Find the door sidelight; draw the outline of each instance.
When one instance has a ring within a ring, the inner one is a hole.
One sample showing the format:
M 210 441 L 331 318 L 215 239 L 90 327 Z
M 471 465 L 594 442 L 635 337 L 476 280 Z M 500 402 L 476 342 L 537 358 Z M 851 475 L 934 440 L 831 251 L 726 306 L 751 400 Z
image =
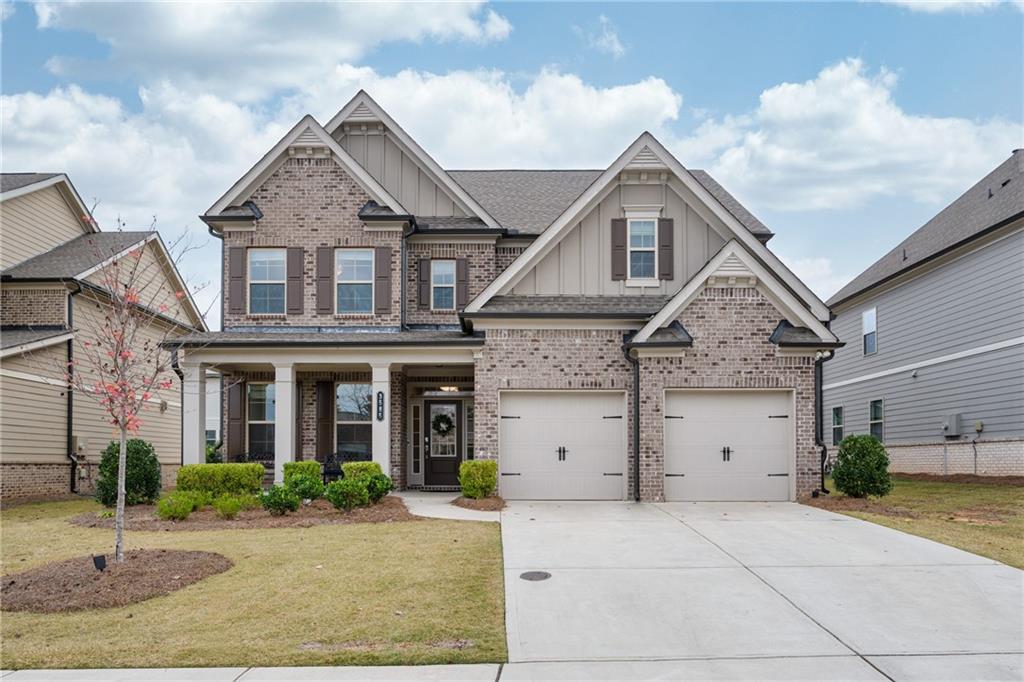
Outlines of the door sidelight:
M 721 451 L 723 458 L 723 462 L 729 462 L 731 459 L 731 448 L 728 446 L 724 446 Z

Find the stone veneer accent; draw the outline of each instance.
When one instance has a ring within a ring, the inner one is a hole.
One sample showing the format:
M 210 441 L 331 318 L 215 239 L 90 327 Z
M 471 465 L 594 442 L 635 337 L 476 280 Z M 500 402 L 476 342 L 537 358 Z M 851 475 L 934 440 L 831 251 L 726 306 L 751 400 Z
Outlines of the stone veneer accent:
M 905 473 L 925 473 L 942 475 L 953 474 L 974 474 L 990 476 L 1024 476 L 1024 439 L 1001 439 L 997 440 L 980 440 L 976 443 L 977 459 L 970 440 L 960 441 L 902 444 L 885 444 L 890 458 L 890 471 Z M 833 458 L 838 448 L 830 448 Z
M 495 277 L 495 244 L 467 243 L 432 243 L 412 242 L 407 245 L 407 299 L 406 321 L 411 324 L 459 324 L 457 311 L 435 311 L 419 308 L 419 262 L 421 258 L 438 259 L 449 259 L 466 258 L 468 271 L 468 300 L 473 300 Z
M 66 289 L 38 289 L 4 288 L 0 291 L 0 324 L 7 326 L 57 325 L 65 324 L 67 316 L 67 299 L 68 293 Z

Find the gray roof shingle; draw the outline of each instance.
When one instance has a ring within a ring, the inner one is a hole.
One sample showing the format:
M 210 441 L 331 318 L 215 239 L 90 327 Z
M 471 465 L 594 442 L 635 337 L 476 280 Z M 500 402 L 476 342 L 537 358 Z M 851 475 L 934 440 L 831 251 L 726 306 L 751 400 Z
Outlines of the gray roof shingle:
M 768 341 L 781 347 L 820 347 L 824 348 L 841 347 L 845 343 L 825 342 L 813 331 L 805 327 L 796 327 L 786 320 L 781 320 L 770 336 Z
M 512 316 L 517 315 L 532 315 L 622 317 L 646 319 L 664 307 L 670 297 L 659 295 L 596 296 L 574 295 L 508 295 L 492 297 L 484 306 L 479 313 L 468 314 L 467 317 L 496 314 Z
M 146 231 L 135 231 L 131 232 L 101 232 L 79 236 L 47 252 L 38 255 L 4 270 L 0 275 L 4 279 L 70 279 L 140 242 L 154 233 Z
M 628 347 L 678 347 L 680 348 L 691 347 L 693 343 L 693 338 L 678 320 L 676 320 L 666 326 L 656 330 L 645 341 L 637 343 L 629 342 Z
M 343 328 L 320 328 L 316 331 L 277 328 L 273 330 L 255 331 L 226 331 L 198 333 L 186 335 L 164 343 L 168 346 L 320 346 L 338 346 L 411 345 L 481 345 L 484 340 L 483 335 L 467 335 L 460 331 L 431 330 L 415 331 L 354 331 Z
M 60 175 L 60 173 L 2 173 L 0 176 L 0 192 L 6 192 L 47 180 L 56 176 Z
M 6 349 L 66 334 L 70 331 L 65 325 L 44 325 L 46 326 L 10 327 L 0 327 L 0 349 Z
M 1016 150 L 1009 158 L 939 213 L 832 296 L 826 304 L 833 306 L 917 265 L 954 246 L 978 236 L 986 230 L 1024 212 L 1024 150 Z

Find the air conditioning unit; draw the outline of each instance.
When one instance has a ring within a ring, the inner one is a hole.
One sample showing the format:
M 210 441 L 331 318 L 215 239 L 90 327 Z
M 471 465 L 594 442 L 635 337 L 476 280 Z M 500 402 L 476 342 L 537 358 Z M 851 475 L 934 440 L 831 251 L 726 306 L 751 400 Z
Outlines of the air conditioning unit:
M 947 417 L 943 426 L 944 435 L 947 437 L 959 437 L 961 434 L 961 413 L 950 413 Z

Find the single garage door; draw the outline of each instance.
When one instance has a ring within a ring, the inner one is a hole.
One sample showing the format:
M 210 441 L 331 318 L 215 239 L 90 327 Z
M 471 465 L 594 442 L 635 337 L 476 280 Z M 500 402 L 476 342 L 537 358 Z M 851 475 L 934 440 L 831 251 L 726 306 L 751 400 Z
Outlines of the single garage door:
M 499 446 L 500 494 L 508 499 L 565 500 L 615 500 L 623 498 L 625 465 L 625 403 L 623 394 L 602 392 L 506 392 L 500 393 Z
M 668 501 L 757 501 L 788 500 L 790 465 L 793 455 L 792 436 L 791 393 L 783 391 L 667 391 L 665 402 L 665 496 Z

